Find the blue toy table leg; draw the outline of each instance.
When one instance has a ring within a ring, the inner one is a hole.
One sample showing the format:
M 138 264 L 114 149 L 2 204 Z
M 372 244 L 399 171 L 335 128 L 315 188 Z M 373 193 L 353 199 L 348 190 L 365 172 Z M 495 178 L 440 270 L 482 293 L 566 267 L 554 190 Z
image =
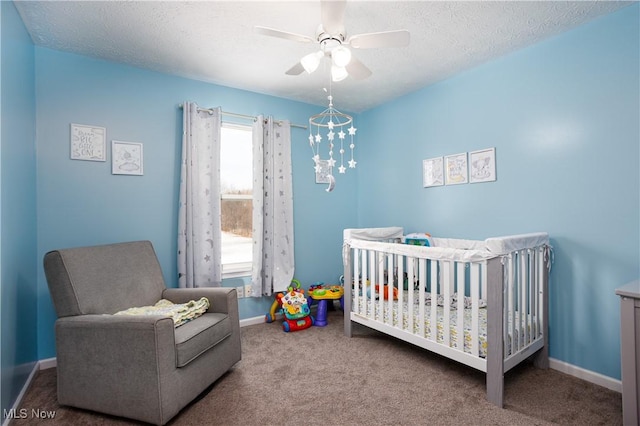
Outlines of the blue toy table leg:
M 318 301 L 317 316 L 315 320 L 315 326 L 323 327 L 327 325 L 328 324 L 327 319 L 327 300 L 325 299 L 321 299 Z

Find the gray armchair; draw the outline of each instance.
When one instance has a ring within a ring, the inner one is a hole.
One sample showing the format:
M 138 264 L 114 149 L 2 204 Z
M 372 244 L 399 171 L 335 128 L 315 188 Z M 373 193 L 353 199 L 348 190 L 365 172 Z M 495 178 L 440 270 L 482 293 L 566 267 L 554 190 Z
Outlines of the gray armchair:
M 44 256 L 44 270 L 58 318 L 55 324 L 57 360 L 57 395 L 61 404 L 163 425 L 241 359 L 240 331 L 236 290 L 229 288 L 204 288 L 188 289 L 166 288 L 159 263 L 151 243 L 147 241 L 131 242 L 51 251 Z M 153 305 L 163 298 L 179 304 L 205 296 L 211 305 L 205 314 L 175 329 L 172 318 L 157 316 L 115 316 L 111 314 L 128 308 Z

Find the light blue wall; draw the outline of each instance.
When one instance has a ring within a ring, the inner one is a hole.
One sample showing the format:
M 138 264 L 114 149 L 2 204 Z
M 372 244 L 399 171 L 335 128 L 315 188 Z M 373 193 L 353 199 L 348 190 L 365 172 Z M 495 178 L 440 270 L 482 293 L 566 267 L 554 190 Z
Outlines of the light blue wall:
M 0 200 L 0 227 L 2 231 L 0 244 L 1 334 L 1 401 L 4 419 L 4 410 L 12 406 L 37 360 L 36 299 L 36 198 L 35 109 L 34 86 L 34 47 L 12 2 L 4 2 L 0 3 L 1 13 L 1 91 Z
M 314 182 L 305 130 L 292 130 L 297 277 L 306 285 L 318 280 L 332 282 L 341 272 L 341 232 L 344 227 L 402 225 L 409 231 L 427 230 L 437 235 L 470 238 L 542 230 L 550 232 L 557 257 L 551 277 L 551 356 L 612 377 L 619 377 L 619 349 L 618 302 L 612 289 L 639 276 L 639 235 L 638 4 L 540 44 L 502 58 L 358 116 L 359 173 L 339 177 L 337 189 L 329 194 Z M 2 122 L 0 158 L 1 222 L 2 409 L 11 405 L 35 360 L 55 356 L 53 329 L 55 316 L 41 266 L 42 255 L 50 249 L 139 238 L 151 239 L 156 247 L 168 285 L 175 286 L 175 231 L 181 116 L 177 104 L 187 100 L 246 114 L 266 113 L 302 124 L 322 108 L 40 48 L 34 48 L 12 3 L 3 1 L 0 16 L 2 24 Z M 69 160 L 69 123 L 106 126 L 108 143 L 113 139 L 144 143 L 145 177 L 110 175 L 110 149 L 105 163 Z M 498 182 L 422 189 L 421 159 L 493 146 L 497 148 Z M 265 314 L 272 300 L 240 299 L 241 318 Z M 37 165 L 35 158 L 35 128 L 37 132 Z
M 425 231 L 438 236 L 482 239 L 492 236 L 539 231 L 548 231 L 556 254 L 550 282 L 550 351 L 553 358 L 611 377 L 620 378 L 619 301 L 613 289 L 639 276 L 640 215 L 639 134 L 639 8 L 638 3 L 544 42 L 509 55 L 362 114 L 360 136 L 368 144 L 361 154 L 358 194 L 359 225 L 366 226 L 403 225 L 407 232 Z M 497 182 L 422 188 L 422 159 L 487 148 L 496 147 Z
M 72 54 L 35 47 L 38 148 L 38 259 L 51 249 L 138 239 L 150 239 L 155 246 L 168 286 L 176 286 L 177 197 L 182 127 L 182 112 L 177 106 L 189 99 L 207 107 L 220 105 L 226 111 L 252 115 L 262 113 L 299 124 L 306 124 L 309 116 L 318 112 L 323 108 L 287 100 L 176 77 Z M 311 149 L 308 144 L 308 131 L 294 128 L 292 134 L 296 275 L 306 287 L 317 280 L 335 281 L 341 273 L 341 254 L 342 228 L 356 224 L 355 197 L 357 175 L 351 174 L 341 179 L 336 190 L 328 195 L 323 186 L 315 184 Z M 69 123 L 106 127 L 108 144 L 113 140 L 144 143 L 144 176 L 111 175 L 109 146 L 106 162 L 69 160 Z M 38 267 L 38 350 L 40 359 L 55 356 L 53 328 L 55 315 L 42 269 Z M 239 300 L 242 318 L 264 315 L 269 309 L 272 298 Z M 228 285 L 238 285 L 235 280 Z

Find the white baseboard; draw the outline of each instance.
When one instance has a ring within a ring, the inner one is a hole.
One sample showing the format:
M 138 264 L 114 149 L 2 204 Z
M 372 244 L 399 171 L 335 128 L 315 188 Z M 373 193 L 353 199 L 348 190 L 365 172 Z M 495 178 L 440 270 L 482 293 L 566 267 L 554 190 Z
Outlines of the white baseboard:
M 619 380 L 567 363 L 550 357 L 550 368 L 578 378 L 595 384 L 617 392 L 622 392 L 622 382 Z
M 265 323 L 265 315 L 261 316 L 250 318 L 240 320 L 240 327 L 244 327 L 254 325 L 261 324 Z
M 240 320 L 240 327 L 262 324 L 266 323 L 265 319 L 265 315 L 261 316 L 259 316 Z M 275 316 L 275 321 L 278 321 L 283 319 L 283 314 L 281 313 L 276 313 Z
M 57 366 L 57 358 L 53 357 L 51 358 L 44 359 L 39 361 L 39 370 L 43 370 L 47 369 L 54 368 Z

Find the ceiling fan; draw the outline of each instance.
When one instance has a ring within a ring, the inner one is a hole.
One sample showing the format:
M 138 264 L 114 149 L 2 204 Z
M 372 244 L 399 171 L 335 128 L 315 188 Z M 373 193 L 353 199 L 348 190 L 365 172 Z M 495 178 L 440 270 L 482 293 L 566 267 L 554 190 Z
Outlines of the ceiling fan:
M 320 44 L 320 49 L 303 57 L 298 63 L 285 72 L 289 75 L 299 75 L 304 71 L 311 73 L 316 70 L 324 57 L 330 58 L 332 63 L 331 74 L 333 81 L 340 81 L 350 76 L 356 79 L 363 79 L 368 77 L 372 74 L 371 70 L 351 54 L 349 47 L 356 49 L 395 47 L 401 47 L 409 45 L 410 33 L 406 30 L 398 30 L 358 34 L 347 37 L 344 22 L 344 14 L 347 0 L 321 0 L 321 23 L 313 37 L 288 32 L 266 27 L 258 26 L 253 27 L 256 33 L 303 43 L 316 43 Z

